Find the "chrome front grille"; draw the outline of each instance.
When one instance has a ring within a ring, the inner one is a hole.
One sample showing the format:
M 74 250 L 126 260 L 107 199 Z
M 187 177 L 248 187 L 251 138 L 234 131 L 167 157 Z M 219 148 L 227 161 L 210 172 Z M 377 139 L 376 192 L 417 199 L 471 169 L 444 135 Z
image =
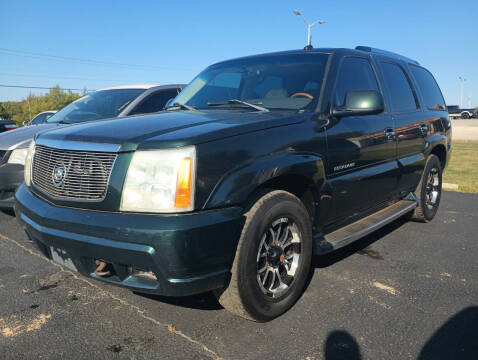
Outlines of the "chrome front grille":
M 110 173 L 117 155 L 117 153 L 88 151 L 66 150 L 53 148 L 42 145 L 36 145 L 32 166 L 32 181 L 35 186 L 43 192 L 55 198 L 66 199 L 92 201 L 100 201 L 104 199 L 106 195 Z

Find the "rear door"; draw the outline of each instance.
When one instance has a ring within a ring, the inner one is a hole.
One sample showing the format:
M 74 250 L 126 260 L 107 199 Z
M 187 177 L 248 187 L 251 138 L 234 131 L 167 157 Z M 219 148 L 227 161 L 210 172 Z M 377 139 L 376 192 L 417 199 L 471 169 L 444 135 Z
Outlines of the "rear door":
M 425 142 L 429 126 L 425 120 L 423 111 L 421 111 L 418 97 L 410 77 L 406 69 L 406 64 L 396 61 L 385 59 L 378 59 L 378 66 L 380 71 L 392 116 L 395 123 L 395 130 L 397 146 L 397 159 L 400 170 L 398 182 L 398 191 L 403 195 L 414 189 L 417 183 L 424 165 L 424 158 L 423 154 Z
M 334 222 L 377 205 L 392 197 L 396 191 L 398 170 L 396 164 L 396 152 L 394 136 L 394 122 L 387 110 L 382 114 L 344 117 L 337 119 L 332 119 L 327 129 L 328 157 L 327 171 L 329 182 L 332 187 L 332 210 L 329 215 L 329 223 Z M 361 90 L 373 90 L 381 92 L 374 69 L 368 58 L 353 56 L 345 56 L 340 64 L 336 81 L 333 103 L 337 106 L 343 105 L 347 92 Z

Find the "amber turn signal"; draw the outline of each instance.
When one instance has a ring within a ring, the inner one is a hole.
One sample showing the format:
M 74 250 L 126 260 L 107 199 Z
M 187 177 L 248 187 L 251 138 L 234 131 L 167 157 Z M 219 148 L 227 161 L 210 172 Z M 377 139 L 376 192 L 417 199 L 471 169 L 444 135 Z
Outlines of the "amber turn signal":
M 192 181 L 191 177 L 192 171 L 192 158 L 188 157 L 182 160 L 179 166 L 178 173 L 176 190 L 175 201 L 175 207 L 181 209 L 188 208 L 191 204 L 191 185 Z

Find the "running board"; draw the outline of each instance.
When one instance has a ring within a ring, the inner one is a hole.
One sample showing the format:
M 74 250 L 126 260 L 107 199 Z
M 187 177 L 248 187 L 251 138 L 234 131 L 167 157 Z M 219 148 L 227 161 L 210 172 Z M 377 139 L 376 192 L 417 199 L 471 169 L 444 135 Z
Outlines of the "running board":
M 373 232 L 411 211 L 417 206 L 417 202 L 409 198 L 406 200 L 402 200 L 395 203 L 390 206 L 364 218 L 316 239 L 314 243 L 314 254 L 319 255 L 325 254 L 345 246 Z

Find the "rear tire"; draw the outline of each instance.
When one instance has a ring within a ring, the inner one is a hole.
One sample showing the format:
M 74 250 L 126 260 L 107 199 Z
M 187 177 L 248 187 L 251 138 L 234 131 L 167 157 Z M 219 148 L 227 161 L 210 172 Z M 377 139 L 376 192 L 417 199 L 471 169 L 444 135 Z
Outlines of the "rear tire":
M 302 293 L 310 269 L 312 253 L 312 242 L 311 225 L 309 215 L 302 202 L 296 196 L 284 191 L 270 191 L 261 197 L 250 209 L 245 215 L 246 219 L 238 244 L 236 253 L 231 270 L 231 278 L 228 287 L 214 292 L 223 307 L 232 313 L 253 321 L 263 322 L 271 320 L 285 312 L 295 303 Z
M 462 116 L 460 116 L 464 119 L 469 119 L 470 117 L 468 113 L 462 113 Z
M 436 155 L 431 154 L 428 158 L 419 184 L 415 192 L 418 199 L 418 205 L 412 214 L 411 219 L 416 221 L 425 222 L 431 221 L 435 216 L 438 209 L 441 197 L 442 187 L 442 170 L 440 161 Z

